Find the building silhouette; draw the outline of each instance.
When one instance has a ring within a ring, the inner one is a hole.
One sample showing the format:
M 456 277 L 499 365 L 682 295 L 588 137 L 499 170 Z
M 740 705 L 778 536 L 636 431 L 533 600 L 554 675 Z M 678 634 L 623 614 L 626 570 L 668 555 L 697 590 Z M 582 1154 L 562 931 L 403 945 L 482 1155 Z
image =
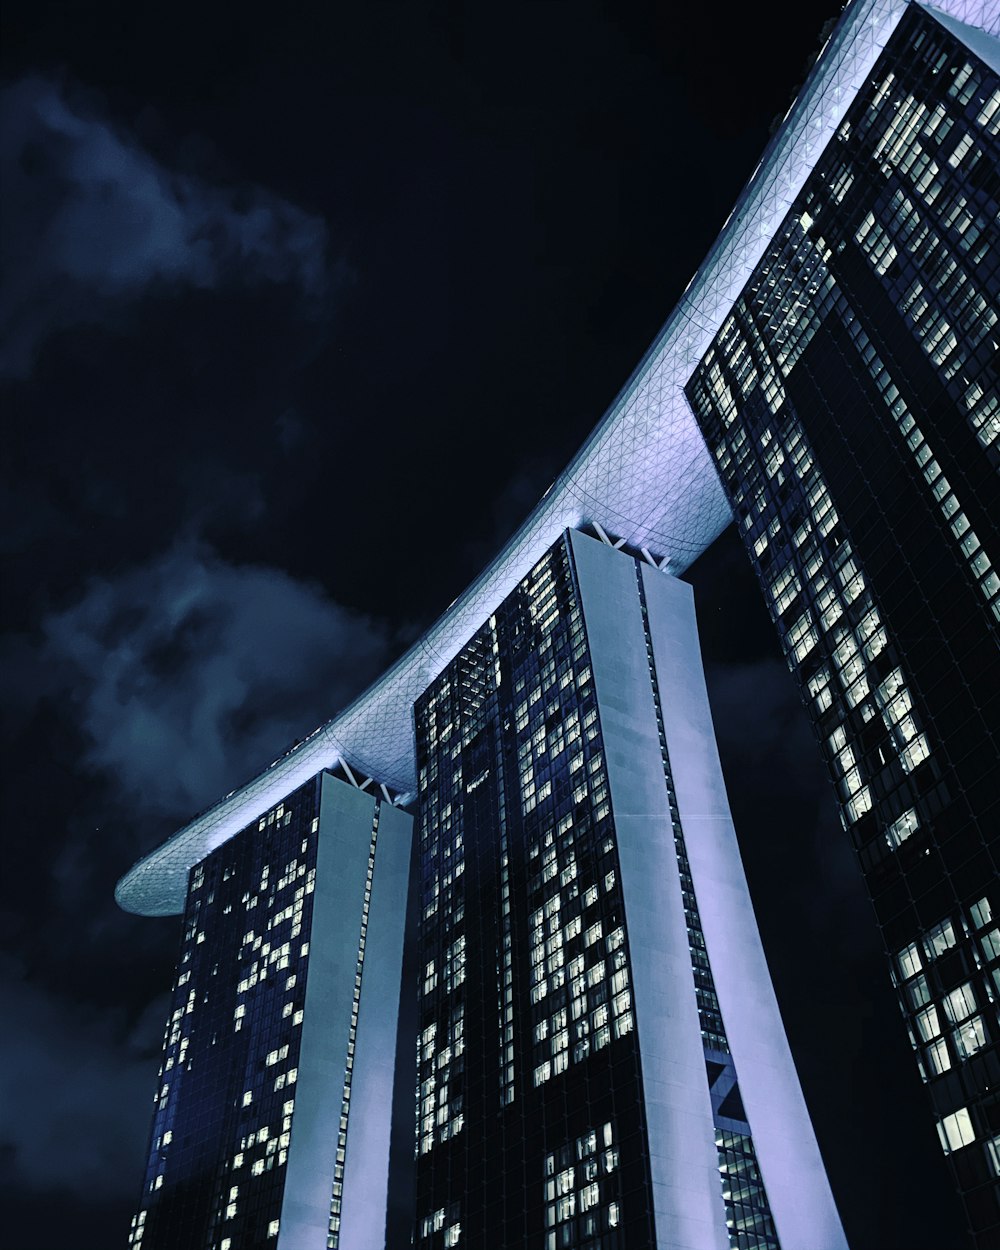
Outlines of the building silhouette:
M 859 854 L 940 1138 L 979 1250 L 1000 1245 L 1000 950 L 998 869 L 997 492 L 1000 155 L 1000 14 L 993 0 L 951 0 L 936 10 L 895 0 L 855 0 L 846 9 L 702 267 L 604 420 L 497 559 L 398 663 L 354 704 L 133 867 L 115 891 L 125 909 L 152 915 L 185 912 L 184 937 L 133 1247 L 476 1245 L 825 1248 L 844 1244 L 769 988 L 718 770 L 689 598 L 678 576 L 735 516 L 833 775 L 844 825 Z

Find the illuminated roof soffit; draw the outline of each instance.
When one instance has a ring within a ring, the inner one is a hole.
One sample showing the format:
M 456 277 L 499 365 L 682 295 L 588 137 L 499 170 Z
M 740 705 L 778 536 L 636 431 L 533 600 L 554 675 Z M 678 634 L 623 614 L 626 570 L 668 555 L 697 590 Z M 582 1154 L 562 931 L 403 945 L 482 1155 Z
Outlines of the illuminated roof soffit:
M 411 720 L 414 701 L 566 528 L 596 521 L 637 549 L 646 547 L 667 559 L 670 573 L 682 573 L 732 520 L 710 457 L 683 394 L 683 386 L 720 327 L 906 9 L 907 0 L 858 0 L 846 9 L 710 251 L 648 352 L 585 444 L 494 561 L 400 660 L 358 699 L 246 785 L 226 796 L 134 866 L 118 884 L 115 897 L 124 909 L 149 916 L 182 911 L 189 868 L 321 770 L 347 760 L 356 771 L 404 794 L 416 789 Z M 1000 36 L 999 0 L 947 0 L 931 9 L 954 20 L 943 23 L 961 37 L 957 22 Z

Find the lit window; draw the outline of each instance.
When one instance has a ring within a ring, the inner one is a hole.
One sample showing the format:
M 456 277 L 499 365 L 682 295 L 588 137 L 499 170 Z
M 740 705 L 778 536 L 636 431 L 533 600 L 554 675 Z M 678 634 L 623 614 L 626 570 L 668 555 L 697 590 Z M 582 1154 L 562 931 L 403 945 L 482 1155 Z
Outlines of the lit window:
M 981 935 L 980 939 L 984 956 L 987 961 L 991 961 L 1000 957 L 1000 929 L 994 928 Z
M 930 1001 L 930 993 L 926 977 L 921 975 L 913 979 L 906 988 L 912 1009 L 918 1010 Z
M 924 949 L 928 959 L 933 959 L 942 954 L 948 949 L 955 946 L 957 942 L 957 936 L 952 921 L 949 919 L 942 922 L 927 932 L 924 939 Z
M 906 771 L 913 771 L 930 753 L 928 744 L 924 735 L 920 735 L 908 744 L 901 754 L 901 760 Z
M 951 1060 L 944 1038 L 938 1038 L 925 1048 L 924 1052 L 928 1067 L 932 1075 L 939 1075 L 951 1069 Z
M 905 812 L 886 828 L 886 840 L 889 846 L 894 849 L 913 834 L 919 827 L 919 820 L 915 809 L 911 808 Z
M 944 1153 L 948 1154 L 970 1143 L 975 1140 L 975 1131 L 967 1108 L 963 1108 L 943 1118 L 938 1124 L 938 1131 Z
M 963 1023 L 953 1030 L 952 1037 L 959 1055 L 964 1059 L 974 1055 L 986 1045 L 986 1035 L 982 1017 L 974 1016 Z
M 941 1034 L 941 1030 L 937 1010 L 933 1004 L 916 1014 L 915 1021 L 919 1034 L 924 1041 L 930 1041 Z
M 977 1007 L 973 989 L 971 982 L 966 982 L 945 996 L 943 1006 L 945 1014 L 951 1023 L 958 1023 L 974 1013 Z
M 872 801 L 870 793 L 867 787 L 861 787 L 858 793 L 854 794 L 846 805 L 848 819 L 853 823 L 872 808 Z

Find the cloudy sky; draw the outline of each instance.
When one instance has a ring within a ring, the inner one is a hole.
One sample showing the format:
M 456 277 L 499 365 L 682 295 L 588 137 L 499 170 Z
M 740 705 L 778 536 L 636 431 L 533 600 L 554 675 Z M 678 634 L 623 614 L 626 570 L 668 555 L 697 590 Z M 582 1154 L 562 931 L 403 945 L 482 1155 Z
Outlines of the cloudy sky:
M 6 422 L 3 507 L 6 631 L 2 645 L 5 869 L 0 879 L 0 1203 L 16 1250 L 50 1250 L 71 1230 L 78 1250 L 123 1246 L 138 1191 L 161 1033 L 179 934 L 177 921 L 131 918 L 114 907 L 113 884 L 137 857 L 341 707 L 432 622 L 517 525 L 612 400 L 696 268 L 799 81 L 834 2 L 780 0 L 723 20 L 716 6 L 542 1 L 494 6 L 457 1 L 269 6 L 265 22 L 252 9 L 8 0 L 0 99 L 0 176 L 3 188 L 0 386 Z M 800 708 L 741 553 L 729 533 L 689 572 L 698 593 L 714 709 L 738 828 L 787 1028 L 853 1250 L 941 1250 L 960 1220 L 889 986 L 873 918 Z

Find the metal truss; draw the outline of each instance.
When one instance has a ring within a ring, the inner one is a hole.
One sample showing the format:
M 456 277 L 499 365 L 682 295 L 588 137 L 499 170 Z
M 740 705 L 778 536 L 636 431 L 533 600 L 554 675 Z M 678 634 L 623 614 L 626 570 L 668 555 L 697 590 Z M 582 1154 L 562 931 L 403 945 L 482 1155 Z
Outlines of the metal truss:
M 857 93 L 865 87 L 878 58 L 904 12 L 909 0 L 856 0 L 845 11 L 706 258 L 658 336 L 594 432 L 496 559 L 411 649 L 388 672 L 353 703 L 243 787 L 231 793 L 134 866 L 117 885 L 116 898 L 123 909 L 151 916 L 182 911 L 189 868 L 319 771 L 342 765 L 405 797 L 415 790 L 412 704 L 566 528 L 589 524 L 615 534 L 632 548 L 663 553 L 655 563 L 677 575 L 689 566 L 729 524 L 731 515 L 711 460 L 682 390 L 719 329 Z M 1000 29 L 1000 0 L 946 0 L 929 10 L 981 56 L 990 56 Z

